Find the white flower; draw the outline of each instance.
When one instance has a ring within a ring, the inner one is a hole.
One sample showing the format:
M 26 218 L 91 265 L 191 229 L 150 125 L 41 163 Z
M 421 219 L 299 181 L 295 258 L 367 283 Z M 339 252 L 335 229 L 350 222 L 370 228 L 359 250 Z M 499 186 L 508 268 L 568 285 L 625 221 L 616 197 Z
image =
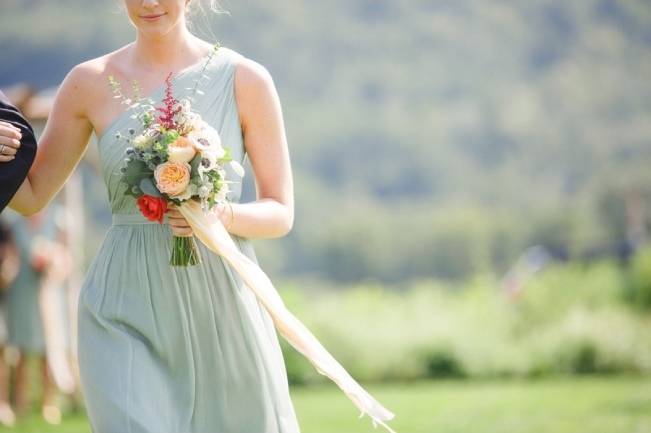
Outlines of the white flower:
M 200 198 L 204 199 L 208 197 L 210 193 L 210 188 L 206 185 L 201 185 L 203 186 L 199 187 L 198 192 Z
M 209 167 L 205 167 L 204 165 L 200 163 L 197 167 L 197 171 L 200 179 L 203 183 L 204 179 L 204 174 L 206 171 L 210 171 L 210 169 Z
M 143 134 L 136 136 L 133 140 L 133 146 L 138 149 L 145 149 L 150 143 L 150 137 L 144 134 Z
M 209 169 L 213 169 L 217 166 L 217 162 L 219 158 L 223 156 L 215 149 L 211 148 L 205 148 L 199 152 L 201 154 L 203 158 L 207 159 L 209 162 Z
M 227 195 L 230 191 L 229 186 L 228 188 L 228 183 L 224 183 L 215 196 L 215 200 L 219 201 L 221 200 L 225 200 Z
M 190 133 L 188 137 L 193 140 L 198 151 L 200 151 L 202 155 L 209 153 L 218 159 L 223 157 L 225 153 L 219 133 L 211 126 L 202 120 L 198 120 L 199 128 Z
M 190 113 L 191 108 L 191 104 L 189 100 L 184 98 L 178 102 L 181 108 L 181 112 L 186 113 Z
M 173 120 L 177 125 L 180 125 L 185 123 L 185 117 L 184 113 L 180 112 L 174 115 Z
M 192 112 L 189 112 L 186 114 L 185 125 L 190 131 L 198 131 L 202 128 L 202 123 L 201 116 L 196 113 Z
M 244 177 L 245 173 L 244 169 L 240 163 L 234 160 L 233 160 L 231 161 L 230 162 L 231 166 L 238 176 L 239 175 L 240 177 Z

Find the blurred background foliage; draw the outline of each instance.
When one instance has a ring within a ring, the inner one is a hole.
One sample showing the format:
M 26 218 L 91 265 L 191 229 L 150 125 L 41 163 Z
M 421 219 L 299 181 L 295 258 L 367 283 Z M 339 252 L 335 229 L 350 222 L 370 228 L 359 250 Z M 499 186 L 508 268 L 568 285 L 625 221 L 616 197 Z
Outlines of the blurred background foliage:
M 651 251 L 641 247 L 651 224 L 651 84 L 651 3 L 645 0 L 525 1 L 507 3 L 495 0 L 360 0 L 350 1 L 244 0 L 221 3 L 230 15 L 196 17 L 196 31 L 261 63 L 272 73 L 281 99 L 295 179 L 296 215 L 293 231 L 283 239 L 254 241 L 263 267 L 283 288 L 283 296 L 356 378 L 372 380 L 481 376 L 533 376 L 549 373 L 651 372 Z M 0 18 L 0 87 L 24 81 L 43 90 L 57 85 L 74 64 L 115 49 L 133 39 L 133 31 L 117 0 L 3 0 Z M 103 184 L 89 169 L 83 168 L 89 208 L 88 252 L 94 251 L 110 221 Z M 520 273 L 517 299 L 507 296 L 503 278 L 532 246 L 542 247 L 550 261 L 532 279 Z M 292 383 L 307 383 L 318 379 L 317 373 L 282 342 Z M 249 176 L 242 202 L 255 199 L 254 187 Z
M 433 280 L 422 280 L 400 285 L 401 292 L 385 290 L 384 286 L 365 283 L 341 289 L 305 291 L 306 284 L 286 287 L 283 294 L 290 309 L 300 312 L 300 316 L 356 378 L 368 381 L 411 381 L 429 378 L 534 378 L 553 375 L 612 374 L 651 374 L 651 286 L 649 278 L 651 247 L 636 253 L 635 265 L 624 268 L 609 260 L 599 260 L 589 264 L 574 263 L 549 265 L 527 284 L 515 299 L 502 293 L 500 282 L 489 274 L 479 274 L 460 285 Z M 303 358 L 283 342 L 290 381 L 303 384 L 323 380 Z
M 230 14 L 197 16 L 194 23 L 198 35 L 217 40 L 266 66 L 274 78 L 282 101 L 295 178 L 296 223 L 289 237 L 260 246 L 260 253 L 273 276 L 309 274 L 351 283 L 367 276 L 391 283 L 409 277 L 435 277 L 458 281 L 488 268 L 502 273 L 524 248 L 535 242 L 576 257 L 605 249 L 610 251 L 626 239 L 625 201 L 632 193 L 642 195 L 648 221 L 651 192 L 651 124 L 648 120 L 651 109 L 651 4 L 642 0 L 588 0 L 581 2 L 538 0 L 505 4 L 500 1 L 363 0 L 347 1 L 247 0 L 221 3 Z M 133 39 L 133 32 L 119 0 L 80 1 L 3 0 L 0 33 L 2 55 L 0 86 L 24 81 L 42 88 L 58 85 L 72 65 L 117 48 Z M 96 207 L 106 206 L 100 194 Z M 254 188 L 248 184 L 249 200 Z

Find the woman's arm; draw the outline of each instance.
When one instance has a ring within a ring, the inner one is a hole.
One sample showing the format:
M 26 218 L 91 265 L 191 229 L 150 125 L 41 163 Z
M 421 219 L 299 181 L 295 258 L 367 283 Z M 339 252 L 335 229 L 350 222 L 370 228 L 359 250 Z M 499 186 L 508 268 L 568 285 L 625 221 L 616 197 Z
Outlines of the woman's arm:
M 232 203 L 234 216 L 228 232 L 247 238 L 272 238 L 284 236 L 292 229 L 294 217 L 294 205 L 292 172 L 280 101 L 272 77 L 264 66 L 246 57 L 236 66 L 235 77 L 235 93 L 241 121 L 245 147 L 255 173 L 257 200 L 249 203 Z M 228 215 L 221 220 L 230 221 L 230 211 L 227 206 L 224 211 Z
M 11 208 L 24 215 L 32 215 L 45 207 L 62 187 L 83 155 L 92 131 L 92 126 L 86 115 L 86 105 L 89 95 L 92 95 L 92 73 L 90 68 L 81 64 L 72 69 L 59 87 L 44 130 L 39 142 L 35 158 L 27 177 L 9 204 Z

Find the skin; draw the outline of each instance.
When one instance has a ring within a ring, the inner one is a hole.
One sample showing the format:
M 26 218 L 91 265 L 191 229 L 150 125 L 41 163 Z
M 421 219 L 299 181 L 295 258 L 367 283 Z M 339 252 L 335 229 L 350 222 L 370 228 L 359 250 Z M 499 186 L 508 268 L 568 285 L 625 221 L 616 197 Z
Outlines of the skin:
M 5 162 L 13 160 L 20 145 L 20 140 L 22 136 L 20 129 L 9 123 L 0 120 L 0 145 L 5 145 L 0 156 L 0 162 Z
M 10 203 L 10 207 L 24 215 L 32 215 L 47 205 L 62 187 L 82 157 L 93 130 L 99 137 L 114 119 L 125 109 L 113 96 L 107 82 L 108 75 L 113 75 L 122 82 L 128 83 L 135 79 L 140 83 L 143 95 L 147 95 L 162 85 L 169 71 L 177 72 L 195 64 L 210 52 L 212 45 L 192 35 L 186 27 L 186 12 L 187 0 L 124 0 L 126 11 L 137 32 L 135 41 L 115 51 L 75 66 L 67 75 L 59 88 L 44 131 L 40 139 L 35 160 L 26 179 Z M 280 101 L 271 75 L 265 67 L 245 57 L 235 67 L 234 88 L 246 150 L 256 179 L 257 200 L 249 203 L 232 203 L 233 217 L 228 206 L 216 208 L 212 214 L 223 222 L 230 233 L 247 238 L 272 238 L 284 236 L 292 229 L 294 216 L 293 183 L 289 154 Z M 168 213 L 171 230 L 178 236 L 192 236 L 192 231 L 180 212 L 173 207 Z M 15 150 L 15 128 L 4 128 L 0 124 L 0 136 L 14 144 L 7 144 Z

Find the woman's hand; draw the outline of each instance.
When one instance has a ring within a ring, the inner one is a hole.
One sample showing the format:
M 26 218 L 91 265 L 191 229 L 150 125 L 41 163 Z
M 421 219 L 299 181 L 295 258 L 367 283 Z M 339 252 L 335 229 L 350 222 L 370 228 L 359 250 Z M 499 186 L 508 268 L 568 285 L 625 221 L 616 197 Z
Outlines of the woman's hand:
M 167 214 L 170 227 L 175 236 L 184 237 L 188 237 L 193 235 L 193 230 L 181 213 L 176 205 L 169 202 Z M 228 204 L 217 203 L 211 211 L 212 215 L 220 220 L 223 225 L 228 229 L 232 221 L 231 211 Z
M 182 237 L 189 237 L 193 235 L 193 231 L 187 221 L 180 212 L 175 204 L 169 203 L 167 212 L 168 218 L 168 222 L 172 231 L 175 236 Z
M 22 136 L 20 129 L 8 122 L 0 121 L 0 162 L 7 162 L 13 160 L 17 151 L 20 146 L 20 140 Z

